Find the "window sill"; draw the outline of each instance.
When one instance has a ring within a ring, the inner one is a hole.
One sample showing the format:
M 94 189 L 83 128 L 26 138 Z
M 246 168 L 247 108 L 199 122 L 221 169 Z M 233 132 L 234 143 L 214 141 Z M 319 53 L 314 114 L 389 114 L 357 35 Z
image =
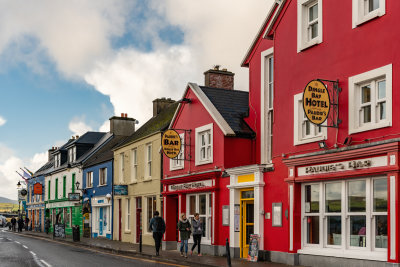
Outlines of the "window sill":
M 148 182 L 154 180 L 150 177 L 149 178 L 145 178 L 144 177 L 143 182 Z
M 104 185 L 98 185 L 98 187 L 104 187 L 108 185 L 106 184 L 102 184 Z
M 358 133 L 373 130 L 392 126 L 392 122 L 390 121 L 383 121 L 383 122 L 372 124 L 365 125 L 361 127 L 355 128 L 349 128 L 349 134 Z
M 364 16 L 363 16 L 354 22 L 353 29 L 360 26 L 365 23 L 369 21 L 382 16 L 385 15 L 385 11 L 380 9 L 378 9 Z
M 131 230 L 124 230 L 124 233 L 127 234 L 131 234 Z
M 308 138 L 304 138 L 300 140 L 295 141 L 294 146 L 299 145 L 311 143 L 324 140 L 327 140 L 327 137 L 324 135 L 320 136 L 312 137 Z
M 300 254 L 326 256 L 341 257 L 346 258 L 361 259 L 381 261 L 387 261 L 387 251 L 380 252 L 372 251 L 360 250 L 352 249 L 344 250 L 340 248 L 336 249 L 332 248 L 322 248 L 308 247 L 298 250 L 299 255 Z
M 170 171 L 181 170 L 185 168 L 182 166 L 178 166 L 180 167 L 170 167 Z
M 129 185 L 136 184 L 139 182 L 136 180 L 135 181 L 131 181 L 129 184 Z
M 299 45 L 298 49 L 298 53 L 302 52 L 307 49 L 318 44 L 322 43 L 322 38 L 320 37 L 318 37 L 308 42 L 304 42 Z
M 214 162 L 211 160 L 206 160 L 204 161 L 199 161 L 195 162 L 195 166 L 197 166 L 201 165 L 210 164 Z

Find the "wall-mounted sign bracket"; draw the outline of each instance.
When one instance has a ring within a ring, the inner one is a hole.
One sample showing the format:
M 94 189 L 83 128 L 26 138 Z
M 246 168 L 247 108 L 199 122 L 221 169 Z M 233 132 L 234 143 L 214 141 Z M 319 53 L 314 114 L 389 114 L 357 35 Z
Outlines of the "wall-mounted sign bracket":
M 318 79 L 319 80 L 325 83 L 327 89 L 330 96 L 330 110 L 326 125 L 321 124 L 320 126 L 323 127 L 338 128 L 340 123 L 342 122 L 342 121 L 339 116 L 339 95 L 342 90 L 339 86 L 339 80 L 333 81 L 334 80 Z
M 191 129 L 178 129 L 174 128 L 173 130 L 178 131 L 182 131 L 185 133 L 184 136 L 184 140 L 182 140 L 184 148 L 184 161 L 191 161 L 192 157 L 191 156 L 191 148 L 190 150 L 191 144 Z M 188 148 L 190 149 L 187 149 Z

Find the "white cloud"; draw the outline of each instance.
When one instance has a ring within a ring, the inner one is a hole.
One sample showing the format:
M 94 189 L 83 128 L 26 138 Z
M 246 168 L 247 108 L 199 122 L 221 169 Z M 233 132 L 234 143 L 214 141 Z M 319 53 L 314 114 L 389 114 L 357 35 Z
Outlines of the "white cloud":
M 110 130 L 110 121 L 108 120 L 106 121 L 100 126 L 99 131 L 102 132 L 109 132 Z
M 2 117 L 0 115 L 0 126 L 3 126 L 6 122 L 6 120 Z
M 40 153 L 34 154 L 31 158 L 23 159 L 16 156 L 13 150 L 9 148 L 5 145 L 0 143 L 0 196 L 5 197 L 12 199 L 17 199 L 17 194 L 16 185 L 19 180 L 22 180 L 16 172 L 17 171 L 21 172 L 20 168 L 26 167 L 30 170 L 34 172 L 47 162 L 48 158 L 47 152 Z
M 88 131 L 92 131 L 92 129 L 89 125 L 88 126 L 84 120 L 84 117 L 76 117 L 72 119 L 69 124 L 69 130 L 72 132 L 73 136 L 79 135 L 80 136 L 87 132 Z

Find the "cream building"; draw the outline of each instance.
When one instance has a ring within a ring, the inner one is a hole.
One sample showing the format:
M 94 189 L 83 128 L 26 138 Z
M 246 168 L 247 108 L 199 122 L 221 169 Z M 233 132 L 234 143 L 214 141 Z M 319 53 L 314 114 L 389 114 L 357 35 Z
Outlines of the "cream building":
M 142 240 L 143 244 L 154 245 L 152 233 L 149 229 L 149 221 L 153 216 L 153 212 L 157 210 L 163 215 L 161 191 L 162 163 L 161 140 L 163 131 L 167 129 L 176 109 L 177 105 L 173 100 L 162 98 L 153 101 L 153 117 L 142 126 L 133 134 L 114 149 L 114 190 L 113 195 L 114 201 L 113 232 L 113 239 L 125 242 L 139 243 L 140 233 L 142 231 Z

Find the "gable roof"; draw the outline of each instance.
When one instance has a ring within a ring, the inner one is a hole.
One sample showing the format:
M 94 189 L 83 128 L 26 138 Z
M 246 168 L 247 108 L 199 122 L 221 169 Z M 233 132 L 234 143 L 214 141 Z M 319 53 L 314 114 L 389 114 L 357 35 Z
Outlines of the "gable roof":
M 114 150 L 132 143 L 138 140 L 153 134 L 163 131 L 167 129 L 176 110 L 178 106 L 178 102 L 170 104 L 166 107 L 158 114 L 150 119 L 137 130 L 130 136 L 121 141 L 118 145 L 114 147 L 113 151 Z
M 201 86 L 194 83 L 189 83 L 183 95 L 183 99 L 187 94 L 187 93 L 190 88 L 213 119 L 217 124 L 225 136 L 247 137 L 251 137 L 255 134 L 245 122 L 243 118 L 247 116 L 248 112 L 248 92 Z M 171 128 L 177 116 L 182 104 L 180 103 L 169 126 Z
M 287 0 L 275 0 L 275 1 L 270 9 L 267 16 L 259 30 L 257 34 L 247 52 L 244 58 L 241 63 L 242 68 L 243 67 L 248 67 L 249 63 L 249 59 L 253 56 L 254 51 L 259 44 L 262 39 L 266 38 L 272 27 L 275 24 L 276 20 L 280 13 L 286 1 Z
M 106 133 L 102 132 L 89 132 L 91 131 L 87 132 L 77 139 L 72 139 L 72 142 L 68 143 L 65 147 L 66 148 L 68 148 L 76 144 L 87 144 L 92 145 L 97 143 Z
M 32 177 L 37 177 L 41 175 L 43 175 L 49 172 L 50 170 L 54 165 L 54 158 L 49 158 L 51 159 L 47 162 L 34 173 Z

